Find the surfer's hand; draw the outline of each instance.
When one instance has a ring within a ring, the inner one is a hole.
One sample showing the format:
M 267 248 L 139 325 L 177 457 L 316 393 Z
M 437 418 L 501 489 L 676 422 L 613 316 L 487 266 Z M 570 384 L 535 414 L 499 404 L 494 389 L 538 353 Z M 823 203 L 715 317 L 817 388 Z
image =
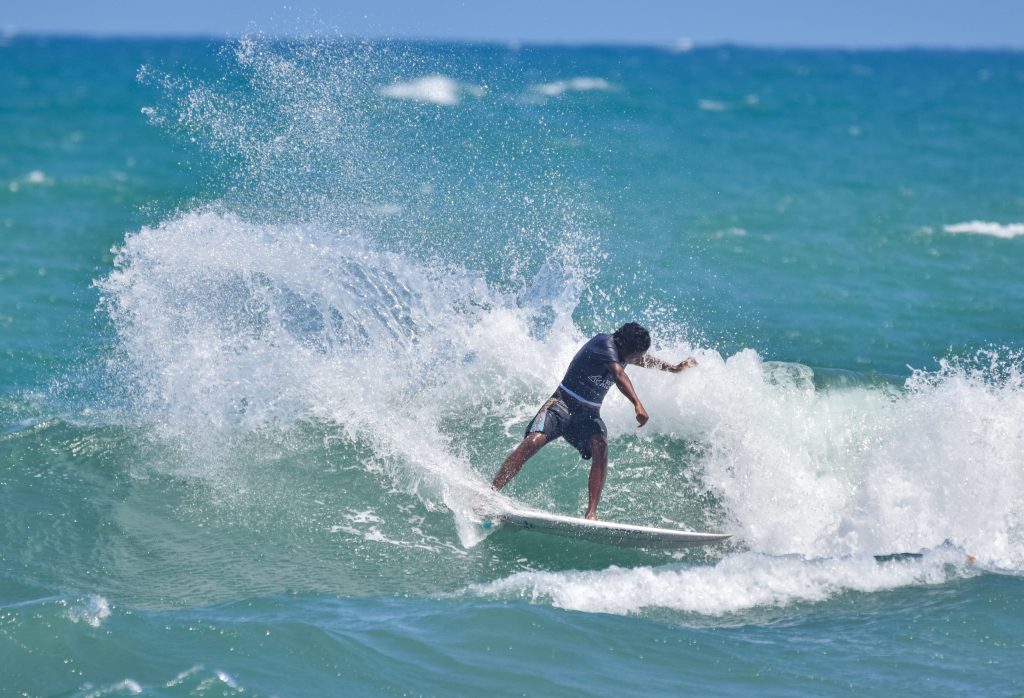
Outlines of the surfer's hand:
M 641 404 L 637 404 L 635 410 L 636 408 L 636 418 L 638 423 L 638 427 L 643 427 L 647 423 L 649 419 L 649 415 Z
M 691 357 L 669 368 L 669 371 L 673 373 L 678 373 L 688 368 L 697 366 L 698 363 L 695 357 Z

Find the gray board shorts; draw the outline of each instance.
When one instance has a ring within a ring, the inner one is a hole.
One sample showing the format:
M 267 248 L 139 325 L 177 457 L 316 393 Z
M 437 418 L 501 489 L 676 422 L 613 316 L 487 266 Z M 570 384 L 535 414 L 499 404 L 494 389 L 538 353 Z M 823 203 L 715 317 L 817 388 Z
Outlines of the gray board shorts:
M 584 460 L 592 457 L 589 445 L 591 437 L 597 434 L 607 438 L 607 429 L 597 410 L 585 407 L 572 400 L 555 394 L 545 402 L 527 427 L 525 434 L 527 436 L 533 433 L 543 433 L 549 442 L 561 437 L 577 449 Z

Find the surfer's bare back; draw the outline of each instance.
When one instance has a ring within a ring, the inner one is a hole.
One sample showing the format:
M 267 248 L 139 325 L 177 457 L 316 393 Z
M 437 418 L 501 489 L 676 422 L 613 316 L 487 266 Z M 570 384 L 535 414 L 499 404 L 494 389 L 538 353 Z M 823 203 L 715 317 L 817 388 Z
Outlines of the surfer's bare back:
M 693 356 L 677 364 L 670 364 L 646 353 L 651 343 L 649 332 L 639 324 L 631 322 L 623 325 L 612 334 L 598 334 L 588 341 L 577 353 L 571 362 L 563 379 L 554 393 L 543 405 L 528 426 L 522 441 L 507 457 L 492 482 L 493 488 L 500 490 L 519 472 L 523 465 L 547 443 L 562 437 L 578 450 L 583 459 L 593 459 L 588 484 L 588 506 L 585 517 L 594 521 L 607 470 L 607 430 L 599 412 L 602 401 L 613 383 L 634 406 L 639 427 L 643 427 L 649 418 L 625 371 L 625 365 L 635 365 L 677 373 L 698 364 Z

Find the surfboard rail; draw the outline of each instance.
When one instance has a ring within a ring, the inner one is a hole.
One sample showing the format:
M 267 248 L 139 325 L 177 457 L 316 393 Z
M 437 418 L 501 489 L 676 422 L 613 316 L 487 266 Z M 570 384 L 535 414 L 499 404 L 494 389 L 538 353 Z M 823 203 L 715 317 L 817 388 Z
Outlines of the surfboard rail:
M 515 509 L 505 511 L 490 518 L 493 524 L 517 530 L 528 530 L 565 537 L 628 547 L 673 548 L 691 547 L 721 542 L 730 538 L 731 534 L 689 531 L 619 523 L 601 520 L 596 521 L 533 510 Z

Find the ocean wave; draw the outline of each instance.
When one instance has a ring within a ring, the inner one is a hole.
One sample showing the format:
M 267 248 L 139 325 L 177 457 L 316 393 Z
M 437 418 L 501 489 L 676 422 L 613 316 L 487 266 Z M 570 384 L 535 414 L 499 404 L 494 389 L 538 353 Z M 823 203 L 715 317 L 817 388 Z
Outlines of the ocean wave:
M 812 560 L 795 557 L 774 557 L 751 553 L 733 554 L 712 566 L 612 568 L 598 571 L 518 572 L 506 578 L 469 587 L 469 593 L 481 596 L 524 599 L 577 611 L 631 615 L 658 609 L 718 617 L 759 608 L 778 608 L 800 603 L 820 603 L 848 592 L 872 593 L 913 585 L 933 585 L 976 574 L 961 551 L 946 549 L 928 553 L 919 560 L 879 562 L 872 557 Z
M 917 372 L 903 385 L 857 385 L 818 388 L 814 369 L 796 364 L 766 362 L 751 349 L 726 357 L 682 343 L 660 349 L 671 360 L 695 353 L 701 365 L 676 377 L 648 371 L 632 371 L 632 381 L 652 419 L 641 432 L 636 431 L 631 406 L 613 395 L 602 412 L 613 439 L 635 434 L 638 438 L 665 437 L 691 444 L 698 457 L 693 464 L 704 486 L 714 493 L 725 515 L 720 524 L 744 546 L 758 552 L 832 557 L 934 547 L 946 539 L 970 551 L 987 564 L 1008 569 L 1024 569 L 1024 532 L 1020 502 L 1024 497 L 1024 383 L 1020 357 L 1010 352 L 985 352 L 969 360 L 943 361 L 936 372 Z M 675 487 L 665 475 L 663 487 Z
M 501 454 L 489 452 L 485 478 L 466 454 L 468 435 L 449 426 L 483 413 L 509 419 L 507 442 L 556 383 L 585 337 L 571 320 L 582 288 L 552 266 L 519 294 L 496 290 L 471 270 L 426 264 L 376 248 L 358 235 L 303 226 L 259 225 L 222 212 L 194 212 L 130 235 L 118 252 L 113 273 L 96 283 L 118 334 L 120 357 L 112 363 L 132 392 L 133 413 L 215 452 L 225 430 L 259 430 L 315 422 L 329 423 L 376 451 L 399 486 L 418 494 L 429 508 L 441 504 L 456 512 L 462 542 L 470 545 L 482 536 L 471 512 L 473 499 L 489 491 L 486 480 Z M 638 432 L 630 403 L 613 391 L 602 412 L 611 436 L 613 467 L 625 445 L 659 439 L 690 445 L 692 475 L 717 503 L 701 515 L 751 550 L 776 555 L 834 556 L 927 548 L 949 539 L 989 563 L 1013 569 L 1024 566 L 1020 503 L 1023 499 L 1024 397 L 1019 360 L 1009 353 L 944 364 L 936 373 L 917 373 L 903 385 L 817 386 L 814 369 L 796 364 L 768 362 L 751 349 L 726 357 L 655 330 L 655 352 L 675 361 L 695 353 L 701 365 L 679 375 L 631 369 L 632 380 L 652 419 Z M 678 489 L 677 474 L 657 471 L 651 483 L 637 482 L 618 504 L 632 518 L 651 507 L 650 499 Z M 609 490 L 620 476 L 611 472 Z
M 445 106 L 454 106 L 461 103 L 463 95 L 467 94 L 477 97 L 483 96 L 485 88 L 481 86 L 463 84 L 447 76 L 435 74 L 422 77 L 414 80 L 403 82 L 398 82 L 381 87 L 378 91 L 383 95 L 395 99 L 408 100 Z
M 741 102 L 728 102 L 723 100 L 706 98 L 698 99 L 697 106 L 699 110 L 711 112 L 723 112 L 738 108 L 757 108 L 760 104 L 760 98 L 758 94 L 750 93 L 745 96 Z
M 610 91 L 616 89 L 614 85 L 605 79 L 594 77 L 578 77 L 567 80 L 563 80 L 534 85 L 529 89 L 547 97 L 555 97 L 563 95 L 568 92 L 599 91 Z
M 482 271 L 438 263 L 387 250 L 365 235 L 313 225 L 258 223 L 244 217 L 211 210 L 189 212 L 126 236 L 111 273 L 96 283 L 118 336 L 112 369 L 130 394 L 131 412 L 173 438 L 202 444 L 207 463 L 227 432 L 284 429 L 310 423 L 326 424 L 371 451 L 377 465 L 433 512 L 446 506 L 456 513 L 463 544 L 479 539 L 466 513 L 534 410 L 555 385 L 586 336 L 572 319 L 584 289 L 572 269 L 542 268 L 534 280 L 488 285 Z M 630 404 L 613 390 L 603 411 L 612 439 L 612 468 L 650 469 L 650 476 L 616 500 L 616 487 L 629 474 L 611 471 L 606 502 L 632 520 L 657 514 L 680 524 L 721 525 L 752 552 L 832 557 L 930 547 L 945 539 L 1010 568 L 1024 566 L 1024 539 L 1021 523 L 1024 392 L 1011 376 L 1019 360 L 1004 357 L 993 370 L 951 365 L 898 386 L 862 384 L 823 388 L 809 366 L 768 362 L 751 349 L 725 357 L 708 347 L 694 346 L 683 334 L 654 326 L 656 352 L 676 361 L 695 352 L 701 366 L 678 376 L 630 369 L 631 377 L 651 416 L 651 424 L 638 432 Z M 261 95 L 276 95 L 283 120 L 268 133 L 260 120 L 201 85 L 184 91 L 184 124 L 230 149 L 237 141 L 255 173 L 289 194 L 294 172 L 325 169 L 304 157 L 326 140 L 338 147 L 321 152 L 325 164 L 359 140 L 346 127 L 343 60 L 324 73 L 320 54 L 281 55 L 243 42 L 235 54 Z M 547 83 L 551 97 L 573 89 L 609 89 L 601 77 Z M 360 208 L 388 199 L 372 177 L 352 188 Z M 704 500 L 691 506 L 679 492 L 685 477 Z M 594 287 L 595 298 L 614 306 L 622 292 Z M 286 209 L 269 211 L 271 220 L 310 220 Z M 282 166 L 276 148 L 288 148 L 302 167 Z M 379 537 L 372 525 L 341 522 L 360 535 Z M 437 75 L 443 102 L 459 84 Z M 627 303 L 598 312 L 628 320 Z M 348 162 L 350 172 L 364 174 L 363 159 Z M 371 94 L 386 78 L 371 72 Z M 657 457 L 676 466 L 662 470 L 650 464 Z M 483 436 L 467 433 L 483 423 Z M 332 201 L 346 198 L 331 187 Z
M 943 226 L 944 232 L 955 234 L 971 234 L 986 235 L 1001 238 L 1008 239 L 1024 235 L 1024 223 L 1016 223 L 1004 224 L 975 220 L 956 224 Z
M 131 695 L 139 695 L 143 694 L 144 690 L 143 686 L 138 682 L 130 678 L 128 678 L 107 686 L 98 688 L 89 687 L 88 691 L 81 694 L 86 698 L 100 698 L 104 696 Z

